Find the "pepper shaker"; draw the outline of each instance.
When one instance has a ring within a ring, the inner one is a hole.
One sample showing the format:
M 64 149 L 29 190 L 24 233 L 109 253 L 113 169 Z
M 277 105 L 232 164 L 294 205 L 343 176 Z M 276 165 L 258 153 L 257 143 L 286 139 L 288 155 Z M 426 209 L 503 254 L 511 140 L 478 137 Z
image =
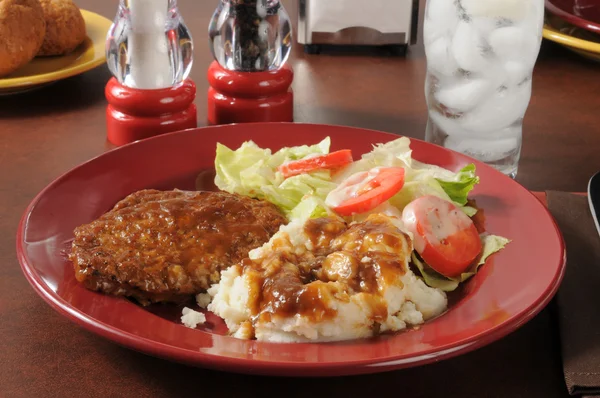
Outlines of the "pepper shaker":
M 212 17 L 209 27 L 210 47 L 215 60 L 210 65 L 207 74 L 209 84 L 208 97 L 208 124 L 219 124 L 253 122 L 286 122 L 293 121 L 293 93 L 291 86 L 294 76 L 292 67 L 286 63 L 292 46 L 292 30 L 289 16 L 279 0 L 221 0 Z
M 193 44 L 191 36 L 177 7 L 177 0 L 120 0 L 118 11 L 107 37 L 106 48 L 108 66 L 113 76 L 106 85 L 105 94 L 108 102 L 107 111 L 107 138 L 113 144 L 120 145 L 168 132 L 197 127 L 197 115 L 195 103 L 196 87 L 193 81 L 188 78 L 193 62 Z

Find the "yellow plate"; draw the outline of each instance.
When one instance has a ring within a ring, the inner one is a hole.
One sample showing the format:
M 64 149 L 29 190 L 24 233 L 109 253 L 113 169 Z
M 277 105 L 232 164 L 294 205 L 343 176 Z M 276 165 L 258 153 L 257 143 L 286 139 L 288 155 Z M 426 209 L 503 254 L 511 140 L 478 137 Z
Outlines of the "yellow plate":
M 86 26 L 87 37 L 83 43 L 70 54 L 52 57 L 36 57 L 31 62 L 9 75 L 0 79 L 0 95 L 26 91 L 43 86 L 49 83 L 86 72 L 106 62 L 105 45 L 107 34 L 113 22 L 95 13 L 85 10 L 81 10 Z
M 546 19 L 543 31 L 543 37 L 551 41 L 555 42 L 564 46 L 568 49 L 580 55 L 592 60 L 600 62 L 600 35 L 578 28 L 555 16 L 551 16 Z

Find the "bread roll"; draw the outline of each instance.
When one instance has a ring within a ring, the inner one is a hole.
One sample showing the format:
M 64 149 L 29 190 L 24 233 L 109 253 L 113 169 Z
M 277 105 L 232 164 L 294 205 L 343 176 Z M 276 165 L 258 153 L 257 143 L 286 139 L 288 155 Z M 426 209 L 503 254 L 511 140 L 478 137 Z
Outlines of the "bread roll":
M 39 0 L 43 9 L 46 25 L 46 32 L 42 46 L 37 55 L 40 56 L 47 56 L 64 55 L 69 53 L 76 49 L 86 38 L 86 31 L 85 22 L 78 6 L 71 0 Z
M 43 42 L 45 34 L 46 28 L 42 6 L 38 0 L 0 0 L 0 77 L 6 76 L 19 69 L 31 61 L 37 54 Z

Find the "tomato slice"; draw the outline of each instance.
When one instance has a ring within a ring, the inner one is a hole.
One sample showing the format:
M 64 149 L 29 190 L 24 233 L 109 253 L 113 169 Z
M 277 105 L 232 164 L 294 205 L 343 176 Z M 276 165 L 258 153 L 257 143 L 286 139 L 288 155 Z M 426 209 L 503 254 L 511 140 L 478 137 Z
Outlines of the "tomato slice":
M 353 159 L 351 150 L 340 150 L 323 155 L 287 162 L 279 166 L 278 169 L 283 175 L 286 178 L 305 173 L 321 169 L 330 169 L 340 167 L 353 162 Z
M 386 201 L 402 189 L 405 179 L 405 172 L 404 168 L 398 167 L 391 167 L 389 168 L 375 168 L 368 171 L 356 173 L 349 177 L 327 196 L 326 202 L 334 211 L 343 216 L 349 216 L 368 212 Z
M 478 232 L 472 220 L 460 209 L 451 202 L 435 196 L 428 195 L 415 199 L 404 208 L 402 218 L 406 228 L 414 235 L 414 247 L 426 263 L 439 273 L 450 278 L 458 276 L 468 268 L 479 255 L 482 249 L 482 243 Z

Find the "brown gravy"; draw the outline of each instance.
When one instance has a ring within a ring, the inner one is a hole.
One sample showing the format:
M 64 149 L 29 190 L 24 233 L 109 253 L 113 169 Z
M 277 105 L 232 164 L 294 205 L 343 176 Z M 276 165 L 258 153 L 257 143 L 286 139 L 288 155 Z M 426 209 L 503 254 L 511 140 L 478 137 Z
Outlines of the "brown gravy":
M 388 284 L 396 283 L 406 271 L 406 264 L 408 237 L 401 232 L 384 216 L 374 215 L 364 222 L 351 225 L 330 217 L 309 220 L 304 227 L 304 231 L 312 244 L 313 250 L 300 254 L 294 253 L 289 242 L 279 246 L 265 258 L 254 261 L 246 259 L 242 265 L 250 283 L 250 308 L 252 317 L 268 322 L 273 317 L 291 317 L 298 314 L 316 323 L 336 317 L 337 313 L 331 304 L 335 300 L 349 302 L 352 295 L 361 294 L 372 310 L 371 317 L 375 323 L 384 321 L 387 317 L 387 306 L 383 295 Z

